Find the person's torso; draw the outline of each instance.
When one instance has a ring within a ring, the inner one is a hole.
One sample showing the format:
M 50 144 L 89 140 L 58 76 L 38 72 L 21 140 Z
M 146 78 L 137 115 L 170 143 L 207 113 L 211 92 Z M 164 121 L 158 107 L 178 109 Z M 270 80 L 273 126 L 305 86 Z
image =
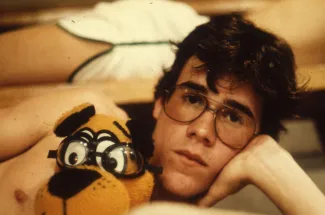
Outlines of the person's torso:
M 56 150 L 61 140 L 53 135 L 45 137 L 41 140 L 29 150 L 15 157 L 0 164 L 0 215 L 34 215 L 34 204 L 35 196 L 38 190 L 54 173 L 56 161 L 55 159 L 48 159 L 47 156 L 49 150 Z

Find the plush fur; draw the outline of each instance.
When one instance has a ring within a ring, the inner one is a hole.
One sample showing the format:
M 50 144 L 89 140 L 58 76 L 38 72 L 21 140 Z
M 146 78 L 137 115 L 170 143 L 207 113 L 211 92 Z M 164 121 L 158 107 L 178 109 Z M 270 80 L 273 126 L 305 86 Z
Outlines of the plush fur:
M 97 165 L 77 165 L 73 167 L 65 168 L 58 162 L 58 171 L 44 186 L 40 188 L 37 194 L 35 204 L 35 215 L 80 215 L 84 214 L 101 215 L 119 215 L 126 214 L 130 208 L 149 201 L 150 199 L 154 183 L 153 175 L 147 171 L 143 174 L 139 176 L 131 178 L 125 178 L 117 177 Z M 93 106 L 89 104 L 82 104 L 60 118 L 55 127 L 55 131 L 56 135 L 61 137 L 68 136 L 68 139 L 82 129 L 90 128 L 95 135 L 102 130 L 106 130 L 116 135 L 118 144 L 122 144 L 131 143 L 130 134 L 125 121 L 103 115 L 95 114 L 95 110 Z M 132 171 L 135 167 L 129 165 L 127 170 Z

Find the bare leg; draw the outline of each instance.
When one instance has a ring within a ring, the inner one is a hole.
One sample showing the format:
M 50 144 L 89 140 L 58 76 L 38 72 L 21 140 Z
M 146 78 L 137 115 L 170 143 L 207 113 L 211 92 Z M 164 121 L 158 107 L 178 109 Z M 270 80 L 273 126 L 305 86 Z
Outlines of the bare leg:
M 93 42 L 76 37 L 66 32 L 54 24 L 48 24 L 30 27 L 6 33 L 0 35 L 0 86 L 7 85 L 26 84 L 50 82 L 64 82 L 79 65 L 89 58 L 111 47 L 108 43 Z

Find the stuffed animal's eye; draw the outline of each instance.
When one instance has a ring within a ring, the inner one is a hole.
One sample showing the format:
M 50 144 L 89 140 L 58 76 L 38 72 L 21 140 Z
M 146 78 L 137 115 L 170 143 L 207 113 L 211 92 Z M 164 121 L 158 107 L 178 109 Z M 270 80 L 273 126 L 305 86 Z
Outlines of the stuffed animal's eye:
M 122 148 L 117 148 L 108 153 L 107 157 L 109 158 L 104 160 L 106 160 L 105 165 L 106 169 L 114 170 L 115 172 L 122 173 L 124 170 L 126 163 L 125 159 L 126 159 L 124 155 L 123 150 Z
M 115 144 L 115 143 L 109 140 L 105 140 L 100 142 L 99 142 L 96 148 L 96 152 L 101 152 L 99 153 L 103 152 L 109 147 Z
M 96 152 L 102 153 L 109 147 L 115 144 L 114 142 L 108 140 L 104 140 L 104 141 L 99 142 L 96 148 Z M 96 161 L 99 166 L 104 169 L 106 169 L 103 166 L 102 161 L 102 157 L 100 156 L 96 156 Z
M 70 142 L 65 148 L 60 150 L 61 155 L 61 162 L 59 159 L 59 162 L 65 166 L 76 166 L 82 164 L 86 159 L 87 154 L 87 150 L 86 143 L 80 142 Z
M 105 170 L 113 173 L 114 174 L 123 175 L 125 176 L 134 175 L 138 173 L 142 170 L 143 166 L 143 160 L 140 154 L 139 154 L 131 148 L 129 146 L 123 145 L 117 147 L 110 151 L 105 151 L 104 154 L 102 162 L 102 166 Z
M 125 158 L 123 154 L 123 149 L 119 148 L 116 148 L 112 150 L 102 150 L 103 153 L 101 154 L 104 156 L 96 157 L 96 160 L 99 166 L 103 169 L 109 172 L 123 172 L 123 170 L 125 166 Z M 107 149 L 108 147 L 104 148 Z M 106 142 L 105 146 L 107 144 Z M 104 141 L 107 142 L 109 141 Z

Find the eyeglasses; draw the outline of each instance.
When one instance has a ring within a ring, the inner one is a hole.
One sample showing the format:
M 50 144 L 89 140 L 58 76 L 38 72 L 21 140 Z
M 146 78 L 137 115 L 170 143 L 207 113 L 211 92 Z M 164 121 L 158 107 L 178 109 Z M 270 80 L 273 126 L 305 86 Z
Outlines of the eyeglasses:
M 167 116 L 172 119 L 179 122 L 188 123 L 195 121 L 198 118 L 206 111 L 211 111 L 214 115 L 214 125 L 216 134 L 223 143 L 233 148 L 239 149 L 244 148 L 257 133 L 255 130 L 256 126 L 255 121 L 252 117 L 237 109 L 218 102 L 189 87 L 181 85 L 177 85 L 169 90 L 165 90 L 166 94 L 164 104 L 164 110 Z M 219 104 L 220 107 L 216 110 L 210 109 L 209 101 Z
M 49 153 L 48 158 L 56 158 L 58 165 L 62 168 L 72 168 L 83 165 L 91 165 L 98 166 L 102 169 L 120 178 L 134 178 L 143 175 L 146 169 L 155 173 L 161 173 L 160 167 L 154 167 L 147 163 L 139 152 L 132 148 L 132 144 L 121 142 L 118 139 L 111 131 L 104 130 L 94 133 L 90 128 L 84 128 L 75 134 L 64 139 L 59 146 L 58 150 L 50 150 Z M 87 135 L 87 131 L 93 134 L 91 135 Z

